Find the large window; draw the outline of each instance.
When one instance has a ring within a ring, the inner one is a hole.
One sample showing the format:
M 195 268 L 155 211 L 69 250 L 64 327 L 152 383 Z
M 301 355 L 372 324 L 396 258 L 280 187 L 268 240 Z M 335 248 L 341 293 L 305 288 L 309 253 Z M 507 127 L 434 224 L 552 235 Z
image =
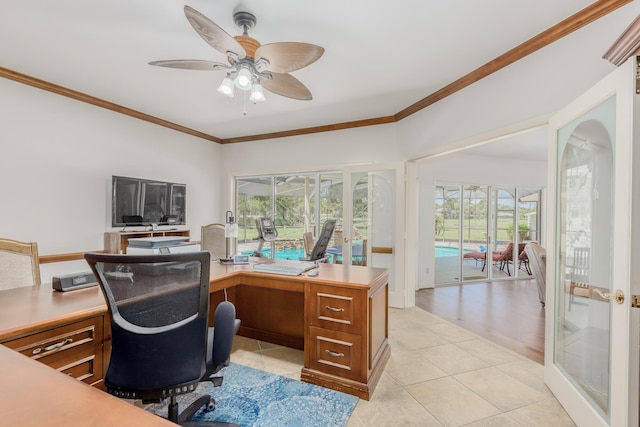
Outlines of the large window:
M 521 277 L 532 277 L 524 247 L 528 241 L 539 241 L 539 204 L 540 190 L 536 189 L 494 186 L 471 185 L 435 185 L 435 284 L 443 284 L 474 280 Z
M 265 243 L 262 249 L 262 255 L 269 257 L 273 254 L 275 258 L 296 259 L 305 256 L 303 238 L 304 232 L 311 232 L 316 237 L 327 219 L 336 219 L 340 224 L 342 219 L 343 187 L 342 172 L 316 172 L 314 173 L 303 173 L 235 178 L 236 196 L 236 215 L 239 228 L 239 249 L 244 253 L 251 253 L 258 249 L 256 219 L 263 217 L 268 217 L 274 220 L 278 233 L 278 239 L 273 244 Z

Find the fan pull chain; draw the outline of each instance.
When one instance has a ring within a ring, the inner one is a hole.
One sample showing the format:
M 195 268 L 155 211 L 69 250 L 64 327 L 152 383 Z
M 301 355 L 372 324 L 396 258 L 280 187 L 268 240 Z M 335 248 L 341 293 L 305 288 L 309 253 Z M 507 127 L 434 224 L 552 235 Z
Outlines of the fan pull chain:
M 247 94 L 245 91 L 243 94 L 243 115 L 245 116 L 247 115 L 246 106 Z

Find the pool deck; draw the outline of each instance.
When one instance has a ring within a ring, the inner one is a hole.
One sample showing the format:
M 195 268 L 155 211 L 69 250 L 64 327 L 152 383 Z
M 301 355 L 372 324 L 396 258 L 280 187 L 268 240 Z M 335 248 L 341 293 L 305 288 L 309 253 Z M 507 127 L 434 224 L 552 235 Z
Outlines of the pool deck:
M 456 283 L 459 283 L 458 255 L 452 256 L 444 256 L 436 257 L 434 261 L 434 279 L 436 285 Z M 482 267 L 483 263 L 474 259 L 465 259 L 463 262 L 463 280 L 488 280 L 488 272 L 486 268 L 482 272 Z M 508 275 L 506 269 L 504 271 L 500 270 L 498 265 L 492 265 L 492 279 L 507 278 L 514 278 L 514 266 L 512 262 L 509 267 L 511 272 L 511 276 Z M 466 252 L 480 251 L 479 243 L 463 243 L 463 250 Z M 458 249 L 458 242 L 435 241 L 433 246 L 445 247 L 449 247 Z M 519 278 L 527 278 L 531 277 L 522 269 L 518 270 L 516 265 L 517 274 Z M 498 251 L 504 250 L 507 245 L 499 244 Z

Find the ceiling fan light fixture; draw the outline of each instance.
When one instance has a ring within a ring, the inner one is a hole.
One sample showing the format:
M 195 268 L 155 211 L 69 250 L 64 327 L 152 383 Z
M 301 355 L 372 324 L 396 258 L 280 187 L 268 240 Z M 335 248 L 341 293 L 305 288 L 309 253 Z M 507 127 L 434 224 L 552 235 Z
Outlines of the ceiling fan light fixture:
M 220 93 L 230 98 L 233 98 L 234 94 L 234 83 L 231 78 L 227 75 L 223 80 L 217 90 Z
M 246 91 L 251 89 L 252 85 L 252 74 L 248 69 L 243 67 L 238 72 L 238 74 L 234 81 L 235 85 L 240 89 Z
M 262 82 L 270 93 L 297 100 L 312 100 L 312 94 L 305 85 L 289 73 L 308 66 L 320 58 L 324 52 L 324 48 L 312 44 L 299 42 L 279 42 L 262 45 L 259 41 L 249 36 L 248 32 L 254 27 L 257 21 L 255 15 L 245 11 L 237 11 L 233 16 L 235 24 L 243 30 L 243 34 L 233 37 L 217 24 L 193 8 L 184 5 L 184 14 L 193 28 L 205 42 L 227 58 L 226 63 L 194 59 L 183 59 L 152 61 L 149 65 L 180 69 L 215 71 L 226 70 L 226 76 L 216 90 L 230 99 L 234 98 L 236 88 L 245 91 L 253 103 L 265 101 Z M 246 100 L 244 93 L 241 100 Z
M 261 84 L 257 81 L 255 81 L 251 89 L 251 93 L 249 99 L 251 102 L 255 103 L 265 101 L 266 99 L 264 95 L 263 89 Z

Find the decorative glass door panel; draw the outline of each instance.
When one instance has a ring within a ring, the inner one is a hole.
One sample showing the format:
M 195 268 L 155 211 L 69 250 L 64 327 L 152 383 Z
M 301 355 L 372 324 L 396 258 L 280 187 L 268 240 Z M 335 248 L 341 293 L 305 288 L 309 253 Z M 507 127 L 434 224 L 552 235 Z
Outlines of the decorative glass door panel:
M 556 341 L 554 349 L 554 363 L 605 419 L 609 417 L 610 354 L 611 304 L 594 296 L 595 290 L 610 292 L 612 281 L 612 261 L 615 251 L 611 237 L 613 210 L 615 205 L 614 194 L 613 160 L 614 142 L 603 122 L 614 123 L 615 99 L 612 98 L 593 110 L 558 130 L 558 148 L 557 226 L 558 245 L 556 279 Z
M 404 307 L 406 299 L 404 281 L 404 164 L 384 166 L 356 166 L 345 168 L 344 176 L 345 196 L 343 204 L 344 211 L 342 229 L 334 235 L 337 244 L 340 248 L 339 258 L 344 264 L 363 265 L 390 269 L 389 282 L 389 305 L 395 307 Z
M 637 211 L 640 207 L 640 198 L 634 173 L 640 154 L 633 152 L 634 125 L 636 130 L 640 120 L 633 117 L 639 101 L 635 92 L 636 58 L 630 58 L 627 62 L 554 116 L 549 123 L 550 146 L 549 155 L 550 179 L 548 187 L 547 273 L 545 355 L 545 382 L 577 425 L 624 427 L 638 424 L 639 378 L 639 335 L 640 315 L 637 308 L 631 308 L 631 292 L 639 290 L 637 240 L 640 231 Z

